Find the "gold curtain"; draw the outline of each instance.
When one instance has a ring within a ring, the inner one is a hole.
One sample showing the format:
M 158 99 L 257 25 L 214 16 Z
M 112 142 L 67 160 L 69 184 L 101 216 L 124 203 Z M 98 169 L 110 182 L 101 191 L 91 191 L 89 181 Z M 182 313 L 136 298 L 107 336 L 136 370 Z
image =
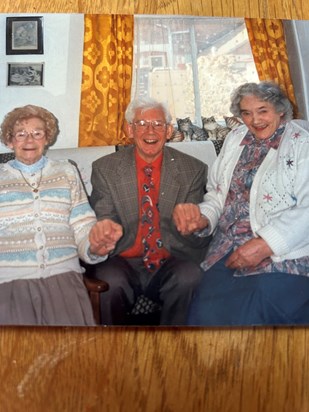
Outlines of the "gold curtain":
M 132 77 L 133 47 L 133 33 L 134 23 L 133 16 L 113 15 L 85 15 L 84 20 L 85 27 L 82 78 L 81 101 L 79 131 L 79 146 L 97 146 L 123 144 L 127 142 L 123 129 L 125 108 L 130 103 L 130 96 Z
M 293 85 L 291 79 L 285 40 L 283 24 L 281 20 L 269 19 L 262 19 L 258 18 L 254 19 L 246 18 L 245 21 L 253 55 L 259 77 L 260 80 L 273 81 L 280 85 L 281 87 L 286 93 L 294 107 L 294 116 L 297 117 L 297 108 Z

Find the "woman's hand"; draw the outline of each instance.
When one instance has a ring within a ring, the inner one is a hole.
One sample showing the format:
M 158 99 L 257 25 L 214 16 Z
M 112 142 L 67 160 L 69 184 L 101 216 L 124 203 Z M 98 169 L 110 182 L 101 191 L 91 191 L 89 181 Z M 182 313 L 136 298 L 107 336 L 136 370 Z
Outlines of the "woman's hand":
M 266 242 L 261 238 L 254 238 L 244 244 L 236 249 L 229 257 L 226 262 L 226 266 L 232 269 L 240 269 L 245 268 L 254 267 L 261 263 L 264 259 L 270 257 L 273 253 L 273 252 Z
M 115 222 L 110 219 L 106 219 L 97 222 L 92 228 L 89 235 L 90 247 L 91 253 L 99 255 L 105 255 L 109 253 L 115 249 L 116 244 L 123 234 L 123 230 L 122 226 Z
M 201 215 L 199 206 L 191 203 L 186 203 L 184 204 L 179 204 L 174 208 L 173 215 L 173 219 L 177 229 L 182 235 L 187 235 L 191 234 L 196 231 L 200 231 L 208 226 L 208 220 L 205 216 Z

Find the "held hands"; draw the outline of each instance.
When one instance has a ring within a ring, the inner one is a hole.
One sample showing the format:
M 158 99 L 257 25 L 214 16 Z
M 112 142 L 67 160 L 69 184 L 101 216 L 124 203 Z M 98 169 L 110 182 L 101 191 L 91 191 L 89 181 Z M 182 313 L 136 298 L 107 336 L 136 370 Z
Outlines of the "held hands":
M 184 204 L 179 204 L 174 208 L 173 215 L 173 219 L 177 229 L 182 235 L 189 235 L 196 231 L 200 231 L 208 226 L 208 221 L 206 217 L 201 214 L 199 206 L 191 203 Z
M 255 238 L 250 240 L 238 248 L 230 255 L 225 264 L 228 267 L 232 269 L 239 269 L 253 267 L 257 266 L 260 263 L 266 258 L 272 256 L 273 252 L 266 242 L 261 238 Z
M 115 222 L 110 219 L 106 219 L 97 222 L 92 228 L 89 235 L 90 247 L 91 253 L 99 255 L 106 255 L 111 252 L 115 248 L 116 244 L 123 234 L 122 226 Z

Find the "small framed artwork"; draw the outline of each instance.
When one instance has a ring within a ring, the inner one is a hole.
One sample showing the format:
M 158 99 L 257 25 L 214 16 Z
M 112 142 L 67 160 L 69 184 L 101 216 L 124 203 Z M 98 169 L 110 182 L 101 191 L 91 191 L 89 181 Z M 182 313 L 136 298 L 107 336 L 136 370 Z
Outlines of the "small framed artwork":
M 43 17 L 6 17 L 6 55 L 31 54 L 43 54 Z
M 44 63 L 8 63 L 8 83 L 7 81 L 8 86 L 43 86 L 44 67 Z

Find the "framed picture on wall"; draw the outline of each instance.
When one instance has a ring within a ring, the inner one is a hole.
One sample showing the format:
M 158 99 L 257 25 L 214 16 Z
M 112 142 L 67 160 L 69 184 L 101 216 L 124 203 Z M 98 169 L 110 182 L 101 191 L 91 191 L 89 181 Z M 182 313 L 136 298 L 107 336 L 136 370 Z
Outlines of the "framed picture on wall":
M 8 63 L 8 79 L 7 86 L 43 86 L 44 68 L 44 63 Z
M 43 54 L 43 17 L 7 17 L 6 22 L 6 55 L 29 54 Z

